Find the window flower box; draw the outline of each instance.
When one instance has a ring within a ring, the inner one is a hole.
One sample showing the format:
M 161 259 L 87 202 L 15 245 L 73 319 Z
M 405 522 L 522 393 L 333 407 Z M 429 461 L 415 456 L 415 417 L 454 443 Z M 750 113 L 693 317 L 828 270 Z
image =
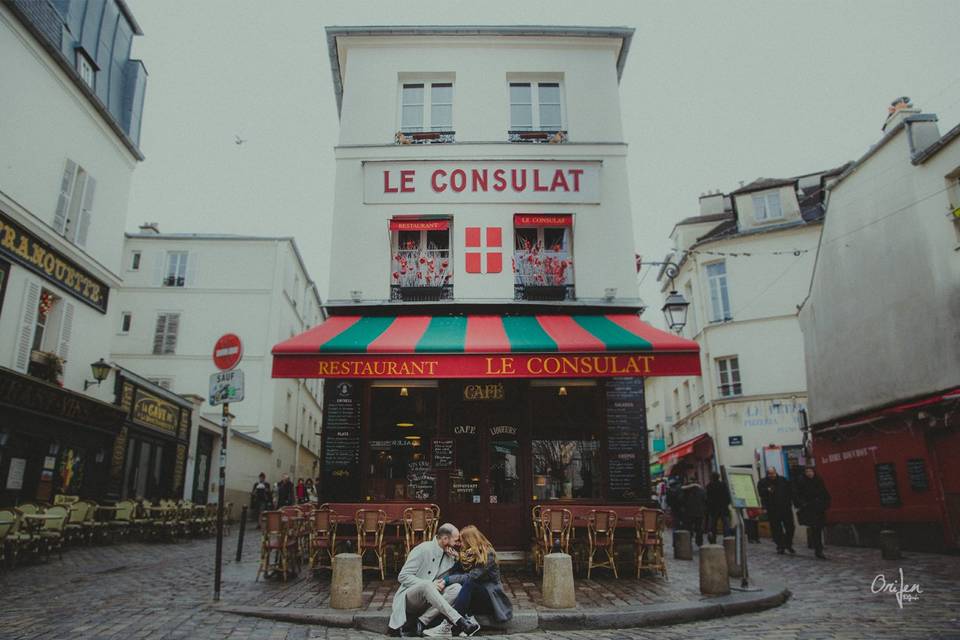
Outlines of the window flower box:
M 395 135 L 395 143 L 400 145 L 415 144 L 450 143 L 455 141 L 455 131 L 418 131 L 414 132 L 406 131 L 398 131 Z
M 541 143 L 558 144 L 567 142 L 568 136 L 567 132 L 563 130 L 510 130 L 508 133 L 508 140 L 512 143 Z

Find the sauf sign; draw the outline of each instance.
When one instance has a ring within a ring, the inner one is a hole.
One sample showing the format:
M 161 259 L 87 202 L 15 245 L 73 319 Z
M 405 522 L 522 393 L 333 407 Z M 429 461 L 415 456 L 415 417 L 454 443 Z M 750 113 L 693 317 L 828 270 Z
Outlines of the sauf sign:
M 401 203 L 506 203 L 523 202 L 600 204 L 600 162 L 512 161 L 462 161 L 452 160 L 441 162 L 394 162 L 368 161 L 363 163 L 364 183 L 364 202 L 368 204 Z

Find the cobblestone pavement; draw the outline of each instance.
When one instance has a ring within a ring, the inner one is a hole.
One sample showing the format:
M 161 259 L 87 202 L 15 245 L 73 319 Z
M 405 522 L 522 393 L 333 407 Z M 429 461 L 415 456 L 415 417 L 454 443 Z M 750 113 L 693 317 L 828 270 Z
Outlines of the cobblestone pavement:
M 213 541 L 209 539 L 171 544 L 129 543 L 111 546 L 70 549 L 62 557 L 0 573 L 0 639 L 55 638 L 218 638 L 261 640 L 327 638 L 332 640 L 381 637 L 360 631 L 305 626 L 222 613 L 211 606 Z M 769 543 L 750 546 L 751 571 L 759 584 L 786 583 L 794 597 L 783 606 L 765 612 L 661 628 L 599 631 L 547 632 L 508 636 L 516 640 L 554 638 L 605 640 L 636 638 L 754 638 L 761 639 L 866 638 L 960 638 L 960 557 L 912 553 L 899 561 L 882 561 L 877 550 L 828 548 L 829 561 L 818 561 L 804 548 L 795 556 L 777 556 Z M 269 606 L 312 607 L 323 598 L 322 581 L 254 582 L 256 536 L 248 536 L 243 563 L 228 562 L 224 570 L 223 601 Z M 679 594 L 695 599 L 695 562 L 670 561 L 670 587 L 639 587 L 630 577 L 617 582 L 601 579 L 579 586 L 580 605 L 624 606 Z M 898 581 L 901 566 L 906 584 L 918 584 L 922 590 L 917 602 L 904 602 L 901 610 L 893 594 L 871 594 L 871 584 L 879 573 Z M 507 581 L 521 607 L 536 601 L 537 580 L 514 574 Z M 367 585 L 367 598 L 376 608 L 393 585 L 375 582 Z M 236 540 L 228 540 L 227 558 L 232 560 Z

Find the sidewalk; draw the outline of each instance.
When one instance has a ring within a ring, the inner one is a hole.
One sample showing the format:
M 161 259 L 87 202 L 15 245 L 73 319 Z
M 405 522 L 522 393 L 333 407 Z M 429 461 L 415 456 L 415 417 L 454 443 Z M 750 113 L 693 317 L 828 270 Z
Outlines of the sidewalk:
M 615 579 L 607 569 L 593 570 L 591 579 L 575 577 L 576 608 L 563 610 L 543 607 L 540 577 L 530 571 L 507 566 L 503 569 L 505 589 L 514 604 L 514 619 L 503 628 L 479 615 L 482 628 L 507 633 L 529 632 L 538 629 L 595 629 L 637 627 L 680 623 L 764 610 L 784 603 L 790 595 L 785 587 L 760 575 L 751 575 L 751 587 L 758 591 L 738 591 L 740 579 L 731 580 L 732 591 L 729 596 L 705 597 L 699 593 L 699 563 L 696 548 L 693 561 L 673 560 L 673 553 L 668 540 L 668 579 L 646 573 L 637 581 L 635 568 L 627 563 L 619 565 L 620 579 Z M 385 633 L 397 582 L 389 576 L 382 582 L 373 570 L 364 573 L 363 607 L 358 610 L 336 610 L 329 607 L 330 571 L 324 571 L 314 578 L 307 569 L 285 583 L 277 579 L 254 581 L 257 565 L 256 548 L 250 548 L 249 540 L 257 537 L 257 531 L 250 530 L 243 561 L 225 566 L 225 588 L 219 611 L 296 623 L 356 628 Z

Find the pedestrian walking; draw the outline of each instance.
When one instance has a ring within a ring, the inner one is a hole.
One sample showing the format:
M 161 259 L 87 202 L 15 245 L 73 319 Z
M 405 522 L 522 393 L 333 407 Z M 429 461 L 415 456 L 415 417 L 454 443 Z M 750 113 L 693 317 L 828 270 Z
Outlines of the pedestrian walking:
M 822 534 L 826 519 L 825 515 L 830 505 L 831 497 L 821 477 L 817 475 L 814 466 L 807 466 L 804 471 L 804 475 L 798 479 L 794 500 L 798 510 L 797 514 L 799 523 L 810 528 L 810 539 L 817 558 L 824 559 Z
M 783 554 L 785 550 L 794 555 L 793 538 L 795 529 L 793 511 L 793 494 L 791 485 L 786 479 L 779 475 L 775 468 L 769 467 L 765 478 L 760 481 L 757 486 L 763 506 L 767 513 L 772 535 L 777 547 L 777 554 Z
M 669 476 L 667 483 L 665 501 L 671 515 L 672 528 L 676 530 L 683 527 L 683 500 L 682 481 L 680 477 L 676 476 Z
M 257 528 L 260 528 L 259 519 L 259 514 L 270 509 L 272 505 L 272 495 L 270 483 L 266 479 L 266 474 L 261 472 L 251 491 L 251 505 L 254 511 L 253 516 L 257 524 Z
M 306 500 L 306 488 L 305 483 L 303 478 L 299 478 L 296 487 L 296 496 L 297 504 L 303 504 Z
M 703 526 L 706 514 L 706 494 L 703 488 L 697 481 L 695 476 L 691 476 L 687 483 L 682 486 L 683 495 L 682 508 L 684 529 L 690 531 L 695 540 L 698 547 L 703 546 Z
M 708 536 L 711 544 L 716 543 L 716 524 L 719 519 L 722 526 L 721 535 L 727 535 L 731 528 L 730 515 L 730 508 L 731 501 L 727 484 L 721 478 L 719 473 L 714 472 L 711 476 L 711 480 L 706 487 L 707 527 Z
M 284 473 L 277 485 L 277 507 L 289 506 L 293 505 L 294 495 L 294 486 L 288 474 Z
M 312 478 L 307 478 L 305 484 L 306 498 L 306 502 L 314 504 L 318 502 L 318 497 L 314 483 Z

